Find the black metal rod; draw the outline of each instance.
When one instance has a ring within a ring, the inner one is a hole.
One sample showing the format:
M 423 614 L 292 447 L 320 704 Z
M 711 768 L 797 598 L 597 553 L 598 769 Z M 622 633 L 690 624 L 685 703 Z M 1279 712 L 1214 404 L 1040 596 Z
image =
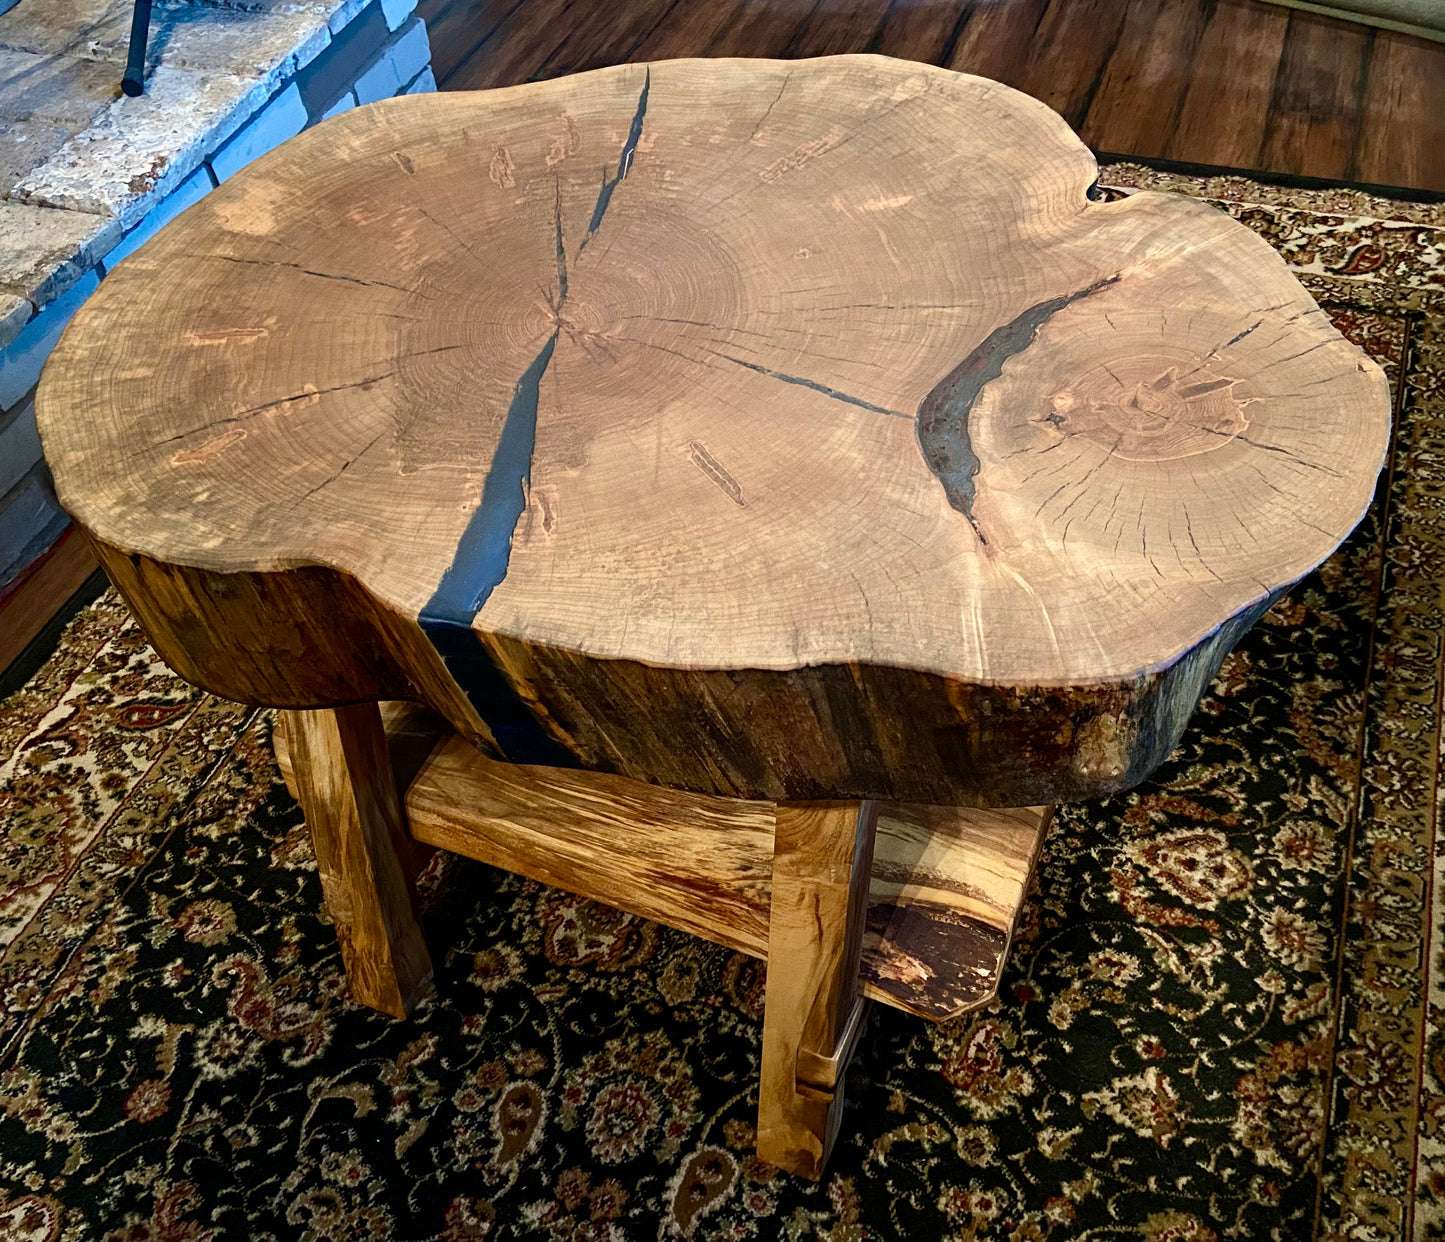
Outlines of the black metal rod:
M 143 94 L 143 83 L 151 14 L 152 0 L 135 0 L 126 69 L 120 86 L 124 94 L 131 97 L 137 97 Z

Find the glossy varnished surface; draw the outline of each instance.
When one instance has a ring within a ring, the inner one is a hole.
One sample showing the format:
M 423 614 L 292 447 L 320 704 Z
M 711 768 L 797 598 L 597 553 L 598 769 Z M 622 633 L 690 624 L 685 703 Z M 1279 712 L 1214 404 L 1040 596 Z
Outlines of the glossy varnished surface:
M 1445 44 L 1246 0 L 803 0 L 624 0 L 604 5 L 572 0 L 422 0 L 441 89 L 472 89 L 517 83 L 618 63 L 684 56 L 800 57 L 867 51 L 933 63 L 1005 81 L 1051 104 L 1099 152 L 1445 192 Z

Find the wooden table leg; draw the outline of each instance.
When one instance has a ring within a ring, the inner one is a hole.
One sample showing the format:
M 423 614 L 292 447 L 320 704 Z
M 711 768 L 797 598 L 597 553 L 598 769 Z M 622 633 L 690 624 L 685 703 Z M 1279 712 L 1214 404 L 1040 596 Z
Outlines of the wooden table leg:
M 872 865 L 876 805 L 867 801 L 778 804 L 776 816 L 757 1148 L 761 1159 L 814 1180 L 820 1177 L 837 1131 L 843 1103 L 842 1078 L 865 1014 L 858 981 L 861 946 Z
M 432 965 L 416 914 L 414 891 L 399 857 L 408 842 L 380 715 L 375 702 L 334 709 L 281 712 L 281 720 L 296 778 L 297 794 L 311 832 L 326 905 L 336 929 L 352 993 L 359 1002 L 397 1017 L 406 1017 L 430 987 Z

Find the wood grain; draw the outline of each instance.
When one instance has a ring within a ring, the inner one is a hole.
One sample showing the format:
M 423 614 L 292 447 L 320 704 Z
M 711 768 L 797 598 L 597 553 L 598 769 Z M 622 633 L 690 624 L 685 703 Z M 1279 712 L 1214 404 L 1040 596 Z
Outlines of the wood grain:
M 1222 0 L 1203 30 L 1193 58 L 1183 70 L 1184 94 L 1172 133 L 1162 137 L 1159 149 L 1131 145 L 1128 136 L 1114 133 L 1105 120 L 1092 121 L 1094 141 L 1104 150 L 1158 155 L 1173 159 L 1241 168 L 1260 167 L 1265 134 L 1271 122 L 1271 107 L 1275 78 L 1289 34 L 1288 14 L 1283 10 L 1249 0 Z M 1277 170 L 1316 176 L 1341 176 L 1340 172 L 1319 163 L 1301 160 L 1276 164 Z M 1120 89 L 1118 107 L 1121 114 L 1148 112 L 1148 100 L 1142 93 Z M 1114 94 L 1105 92 L 1101 104 Z
M 768 946 L 768 973 L 763 1029 L 757 1150 L 760 1158 L 804 1177 L 820 1178 L 838 1130 L 844 1099 L 841 1078 L 845 1032 L 856 1031 L 861 1003 L 858 976 L 877 808 L 874 803 L 831 802 L 777 806 Z M 826 1063 L 825 1082 L 809 1081 L 800 1074 L 800 1060 L 816 1074 L 817 1061 Z
M 530 76 L 537 80 L 588 70 L 631 60 L 638 45 L 675 4 L 676 0 L 638 0 L 619 9 L 607 4 L 590 5 L 580 12 L 567 30 L 566 36 L 536 68 Z
M 879 0 L 772 6 L 738 0 L 673 0 L 659 13 L 655 0 L 623 0 L 605 9 L 618 26 L 631 32 L 652 24 L 629 50 L 624 38 L 559 54 L 555 39 L 493 30 L 517 5 L 479 5 L 476 0 L 423 0 L 420 11 L 432 28 L 438 76 L 445 88 L 504 85 L 611 63 L 703 55 L 802 56 L 866 50 L 978 73 L 1064 103 L 1066 118 L 1097 150 L 1131 156 L 1334 180 L 1349 179 L 1445 194 L 1445 144 L 1438 135 L 1445 84 L 1445 45 L 1386 30 L 1362 33 L 1359 25 L 1315 16 L 1316 27 L 1291 27 L 1289 12 L 1250 0 L 1113 0 L 1093 6 L 1074 0 L 988 0 L 890 4 L 878 23 Z M 1349 55 L 1321 61 L 1292 45 L 1314 42 L 1317 30 L 1340 36 L 1342 49 L 1365 37 L 1373 48 L 1363 77 Z M 1308 90 L 1308 112 L 1328 131 L 1349 135 L 1344 141 L 1311 142 L 1297 128 L 1301 62 L 1310 60 L 1323 78 Z M 550 30 L 565 30 L 568 19 L 547 0 L 522 0 L 523 7 L 552 14 Z M 1284 89 L 1274 102 L 1277 77 Z
M 781 55 L 787 57 L 803 58 L 880 50 L 876 46 L 886 15 L 893 6 L 890 0 L 857 0 L 846 7 L 823 4 L 815 5 L 798 25 Z
M 796 1059 L 796 1082 L 805 1092 L 834 1092 L 844 1081 L 849 1063 L 865 1031 L 872 1008 L 871 1003 L 860 993 L 851 1006 L 829 1054 L 824 1054 L 807 1047 L 798 1047 Z
M 819 1179 L 840 1126 L 845 1071 L 866 1025 L 869 990 L 889 1003 L 937 1020 L 986 1002 L 993 993 L 1048 817 L 1038 809 L 998 812 L 890 806 L 886 829 L 877 803 L 828 802 L 771 806 L 655 790 L 619 777 L 499 764 L 479 754 L 423 706 L 392 703 L 282 714 L 275 749 L 284 778 L 303 803 L 314 841 L 325 900 L 338 934 L 353 994 L 362 1002 L 402 1017 L 426 989 L 431 967 L 416 919 L 408 858 L 417 843 L 447 848 L 762 956 L 767 964 L 757 1152 L 765 1160 L 805 1177 Z M 407 776 L 404 817 L 393 780 L 394 765 Z
M 1098 83 L 1080 129 L 1081 137 L 1094 148 L 1135 151 L 1163 151 L 1176 131 L 1190 80 L 1190 68 L 1198 54 L 1206 30 L 1212 25 L 1210 12 L 1202 8 L 1134 2 L 1125 8 L 1123 23 L 1097 78 Z M 1139 99 L 1149 99 L 1149 108 L 1140 108 Z M 1104 138 L 1117 145 L 1104 147 Z
M 334 709 L 282 713 L 281 721 L 296 788 L 310 830 L 326 907 L 335 927 L 353 996 L 360 1002 L 396 1017 L 406 1017 L 430 988 L 432 964 L 416 915 L 414 896 L 402 859 L 408 844 L 384 729 L 375 703 Z
M 1221 657 L 1272 598 L 1330 554 L 1368 504 L 1389 428 L 1388 392 L 1381 371 L 1334 329 L 1270 247 L 1247 228 L 1191 199 L 1144 193 L 1107 205 L 1086 198 L 1098 169 L 1058 116 L 1017 92 L 977 78 L 872 55 L 804 61 L 692 60 L 608 69 L 500 92 L 392 99 L 298 136 L 209 195 L 118 268 L 80 312 L 46 368 L 37 413 L 57 487 L 162 654 L 187 676 L 228 697 L 302 709 L 393 696 L 426 700 L 472 743 L 516 762 L 592 769 L 699 793 L 781 802 L 844 799 L 1015 806 L 1092 796 L 1136 784 L 1172 749 Z M 1079 18 L 1057 19 L 1049 46 L 1075 42 Z
M 440 82 L 445 81 L 452 90 L 477 90 L 509 85 L 532 77 L 558 47 L 579 15 L 599 8 L 582 0 L 527 0 L 523 4 L 508 8 L 499 21 L 492 5 L 482 7 L 483 20 L 478 27 L 487 31 L 472 53 L 455 64 L 450 60 L 447 43 L 440 43 L 433 37 L 435 72 Z
M 678 0 L 639 43 L 630 60 L 639 63 L 681 57 L 707 55 L 726 31 L 734 25 L 748 5 L 748 0 L 717 0 L 701 5 L 692 0 Z
M 1067 5 L 1049 4 L 1035 28 L 1032 40 L 1022 44 L 1028 51 L 1019 87 L 1058 111 L 1077 128 L 1085 122 L 1107 68 L 1123 36 L 1126 16 L 1132 6 L 1113 0 L 1073 0 Z M 968 46 L 968 31 L 960 48 Z
M 1339 176 L 1355 179 L 1355 155 L 1363 110 L 1363 96 L 1374 31 L 1364 26 L 1338 24 L 1308 13 L 1295 11 L 1289 15 L 1289 33 L 1276 77 L 1260 159 L 1267 168 L 1295 163 L 1341 169 Z
M 666 56 L 703 55 L 715 57 L 746 57 L 760 55 L 759 49 L 768 48 L 766 55 L 784 57 L 788 55 L 786 50 L 798 33 L 801 23 L 819 6 L 815 4 L 776 4 L 750 0 L 732 13 L 731 18 L 715 35 L 705 48 L 697 52 L 671 51 Z
M 468 72 L 475 72 L 478 66 L 491 60 L 503 45 L 516 41 L 508 21 L 524 6 L 536 7 L 532 0 L 506 0 L 501 5 L 492 0 L 457 0 L 435 9 L 426 15 L 434 75 L 439 82 L 453 79 L 464 65 Z M 538 55 L 534 50 L 523 55 Z
M 918 4 L 896 3 L 888 6 L 882 25 L 874 34 L 871 44 L 866 50 L 885 55 L 951 67 L 950 58 L 959 36 L 970 15 L 966 6 L 945 3 L 937 4 Z M 834 11 L 845 14 L 849 11 L 847 5 L 839 5 Z M 828 48 L 822 54 L 832 54 L 836 49 Z M 998 76 L 985 73 L 981 76 Z
M 991 998 L 1048 817 L 1038 811 L 972 812 L 892 806 L 886 828 L 875 803 L 836 802 L 769 806 L 654 790 L 620 778 L 507 765 L 488 760 L 413 705 L 390 703 L 329 711 L 284 713 L 275 748 L 284 777 L 304 801 L 324 888 L 356 998 L 399 1017 L 420 992 L 403 962 L 429 967 L 407 886 L 403 833 L 762 956 L 768 961 L 757 1146 L 760 1157 L 793 1173 L 818 1179 L 839 1129 L 845 1071 L 866 1024 L 869 990 L 889 1003 L 938 1020 Z M 384 727 L 402 764 L 418 765 L 406 791 L 404 825 L 391 783 L 391 761 L 378 740 Z
M 771 810 L 767 805 L 708 798 L 603 775 L 497 763 L 480 755 L 466 742 L 455 737 L 427 764 L 406 793 L 409 828 L 418 839 L 763 957 L 765 954 L 772 840 Z
M 442 717 L 427 705 L 401 700 L 391 700 L 376 704 L 383 726 L 395 785 L 405 807 L 406 794 L 424 767 L 452 736 L 450 728 Z M 279 770 L 289 792 L 300 801 L 286 730 L 280 720 L 273 734 L 272 744 Z
M 1441 164 L 1445 162 L 1445 44 L 1432 45 L 1441 49 L 1433 60 L 1422 52 L 1422 40 L 1380 29 L 1372 38 L 1367 83 L 1353 164 L 1356 176 L 1362 181 L 1407 186 L 1433 186 L 1442 190 Z
M 994 997 L 1042 843 L 1051 818 L 1051 808 L 1018 808 L 1009 810 L 955 809 L 880 803 L 863 950 L 865 995 L 934 1022 L 951 1018 L 988 1003 Z
M 439 716 L 416 704 L 389 701 L 381 707 L 412 837 L 683 930 L 759 958 L 766 958 L 774 824 L 773 804 L 696 796 L 598 774 L 497 763 L 454 737 Z M 879 803 L 861 973 L 864 995 L 934 1022 L 953 1018 L 992 999 L 1049 817 L 1046 808 L 992 810 Z M 275 743 L 280 771 L 296 792 L 284 731 L 276 732 Z
M 939 62 L 950 68 L 1006 82 L 1023 90 L 1027 74 L 1035 72 L 1038 61 L 1049 56 L 1045 27 L 1067 19 L 1067 10 L 1056 11 L 1050 0 L 1018 0 L 1010 4 L 965 6 L 961 28 L 955 33 L 951 55 Z M 1062 64 L 1066 82 L 1072 85 L 1087 81 L 1098 72 L 1097 63 L 1091 70 L 1086 63 L 1091 48 L 1097 57 L 1097 49 L 1090 43 L 1081 50 L 1084 54 Z M 1075 128 L 1078 121 L 1066 117 Z M 1053 62 L 1061 64 L 1056 54 Z

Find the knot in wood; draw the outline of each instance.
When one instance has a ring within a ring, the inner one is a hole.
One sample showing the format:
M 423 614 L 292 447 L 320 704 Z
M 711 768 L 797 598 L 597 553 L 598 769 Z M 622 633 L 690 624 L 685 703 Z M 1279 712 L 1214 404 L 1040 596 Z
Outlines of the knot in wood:
M 1218 450 L 1249 428 L 1244 403 L 1234 395 L 1236 380 L 1220 376 L 1201 364 L 1186 367 L 1162 358 L 1138 358 L 1098 364 L 1075 385 L 1055 393 L 1042 420 L 1062 437 L 1082 436 L 1118 458 L 1136 461 L 1162 461 L 1183 458 Z

